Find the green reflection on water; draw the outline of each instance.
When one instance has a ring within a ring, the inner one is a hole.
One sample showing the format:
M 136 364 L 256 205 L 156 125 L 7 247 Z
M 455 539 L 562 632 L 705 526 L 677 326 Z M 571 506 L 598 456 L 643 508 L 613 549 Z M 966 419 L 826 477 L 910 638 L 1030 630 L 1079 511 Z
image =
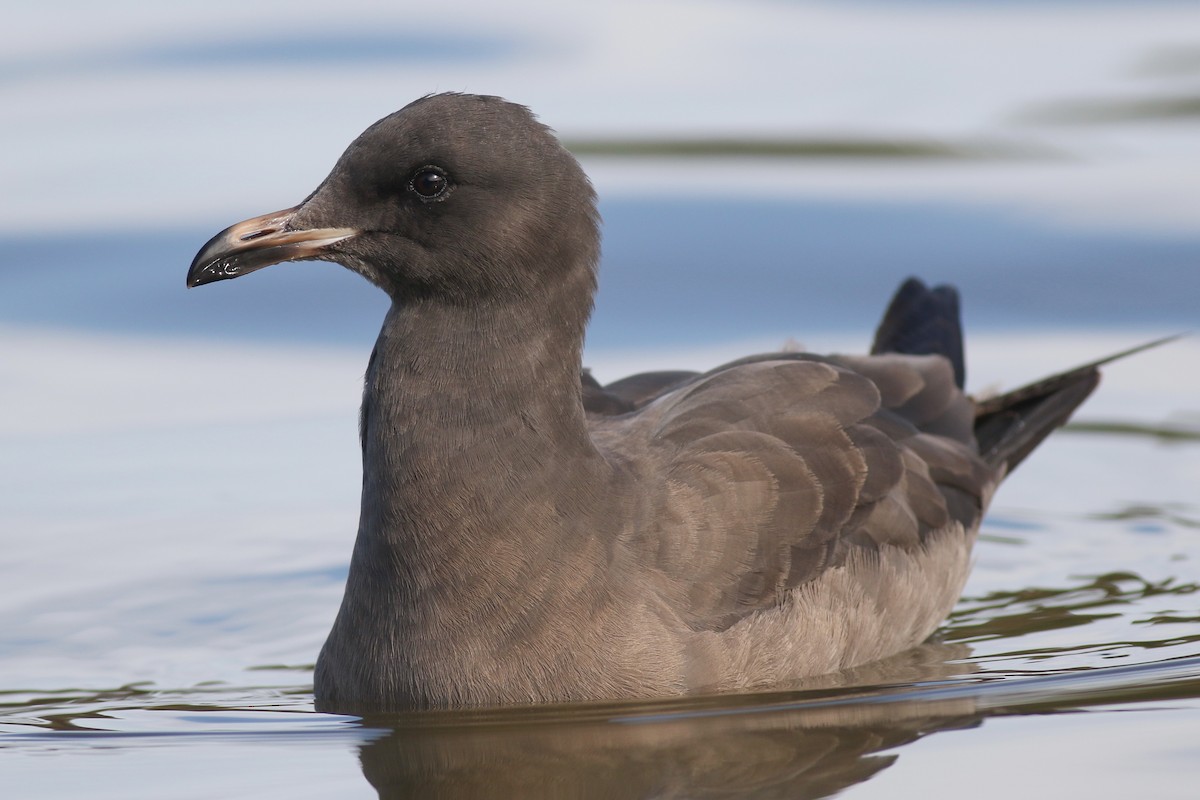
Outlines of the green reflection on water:
M 1120 607 L 1154 597 L 1169 595 L 1185 596 L 1196 593 L 1200 585 L 1171 578 L 1160 581 L 1149 581 L 1131 572 L 1111 572 L 1085 579 L 1079 584 L 1063 587 L 1032 587 L 1011 591 L 996 591 L 977 598 L 964 598 L 951 615 L 943 636 L 946 641 L 977 642 L 995 639 L 1014 639 L 1027 634 L 1084 625 L 1098 620 L 1119 617 L 1126 613 Z M 1052 650 L 1021 650 L 1008 653 L 1057 652 Z
M 863 159 L 973 160 L 1062 158 L 1065 154 L 1046 146 L 1014 141 L 963 141 L 957 142 L 929 139 L 818 138 L 802 137 L 780 138 L 697 137 L 693 138 L 614 138 L 603 139 L 578 139 L 565 142 L 566 147 L 577 156 L 606 156 L 662 158 L 689 157 L 760 157 L 802 159 L 846 158 Z
M 1156 424 L 1116 421 L 1088 421 L 1068 423 L 1062 430 L 1074 433 L 1092 433 L 1146 437 L 1173 442 L 1187 442 L 1200 441 L 1200 430 L 1193 425 L 1180 425 L 1168 423 Z

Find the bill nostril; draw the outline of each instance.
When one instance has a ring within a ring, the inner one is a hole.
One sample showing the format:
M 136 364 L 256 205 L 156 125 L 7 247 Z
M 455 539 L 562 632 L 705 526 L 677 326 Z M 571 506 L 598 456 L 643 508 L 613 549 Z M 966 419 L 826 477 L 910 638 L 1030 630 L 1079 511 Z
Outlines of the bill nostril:
M 249 232 L 239 237 L 239 241 L 250 241 L 277 232 L 277 228 L 272 227 L 270 228 L 265 228 Z

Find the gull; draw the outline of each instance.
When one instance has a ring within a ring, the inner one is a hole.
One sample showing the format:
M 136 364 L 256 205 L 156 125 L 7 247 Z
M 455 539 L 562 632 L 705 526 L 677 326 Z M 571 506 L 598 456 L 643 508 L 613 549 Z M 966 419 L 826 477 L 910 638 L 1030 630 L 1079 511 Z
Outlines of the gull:
M 326 179 L 298 206 L 233 224 L 202 247 L 187 273 L 189 287 L 236 277 L 282 262 L 313 258 L 340 263 L 386 292 L 392 301 L 367 367 L 361 417 L 363 486 L 358 530 L 342 604 L 317 662 L 314 691 L 318 709 L 348 713 L 657 697 L 759 689 L 871 662 L 916 646 L 936 631 L 962 592 L 982 516 L 998 484 L 1095 389 L 1103 359 L 981 402 L 966 394 L 958 295 L 952 287 L 904 281 L 882 318 L 869 355 L 830 355 L 788 352 L 753 355 L 703 373 L 649 373 L 602 386 L 581 369 L 582 344 L 596 286 L 601 239 L 594 192 L 580 165 L 527 108 L 495 97 L 451 93 L 426 96 L 372 125 L 348 147 Z

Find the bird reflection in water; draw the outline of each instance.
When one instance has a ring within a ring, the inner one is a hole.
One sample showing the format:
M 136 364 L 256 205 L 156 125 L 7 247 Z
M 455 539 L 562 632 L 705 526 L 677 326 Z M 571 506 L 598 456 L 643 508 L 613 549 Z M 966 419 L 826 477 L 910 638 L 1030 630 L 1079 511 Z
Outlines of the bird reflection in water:
M 365 719 L 364 724 L 387 732 L 361 748 L 360 758 L 365 777 L 384 799 L 417 797 L 452 798 L 625 798 L 702 797 L 822 798 L 870 779 L 901 757 L 893 751 L 930 733 L 978 725 L 982 719 L 973 696 L 944 699 L 909 699 L 889 687 L 943 680 L 970 672 L 966 645 L 930 643 L 890 659 L 836 675 L 799 682 L 793 691 L 618 705 L 538 707 L 490 712 L 421 713 Z

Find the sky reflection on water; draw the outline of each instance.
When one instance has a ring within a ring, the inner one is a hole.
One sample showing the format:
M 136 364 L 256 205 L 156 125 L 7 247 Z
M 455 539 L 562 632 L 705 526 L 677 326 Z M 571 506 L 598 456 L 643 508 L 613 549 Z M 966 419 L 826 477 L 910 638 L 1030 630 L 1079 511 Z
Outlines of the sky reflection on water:
M 616 198 L 602 201 L 605 239 L 600 291 L 588 341 L 591 348 L 693 346 L 769 336 L 802 338 L 812 331 L 870 331 L 896 282 L 910 274 L 954 282 L 963 293 L 965 322 L 970 330 L 1025 327 L 1135 327 L 1184 332 L 1200 325 L 1200 235 L 1068 229 L 981 209 L 934 205 L 674 197 Z M 137 334 L 370 346 L 386 307 L 386 297 L 356 276 L 327 263 L 292 264 L 202 292 L 183 292 L 178 265 L 209 236 L 205 230 L 80 233 L 58 236 L 0 237 L 0 274 L 9 289 L 0 298 L 0 318 L 9 323 Z

